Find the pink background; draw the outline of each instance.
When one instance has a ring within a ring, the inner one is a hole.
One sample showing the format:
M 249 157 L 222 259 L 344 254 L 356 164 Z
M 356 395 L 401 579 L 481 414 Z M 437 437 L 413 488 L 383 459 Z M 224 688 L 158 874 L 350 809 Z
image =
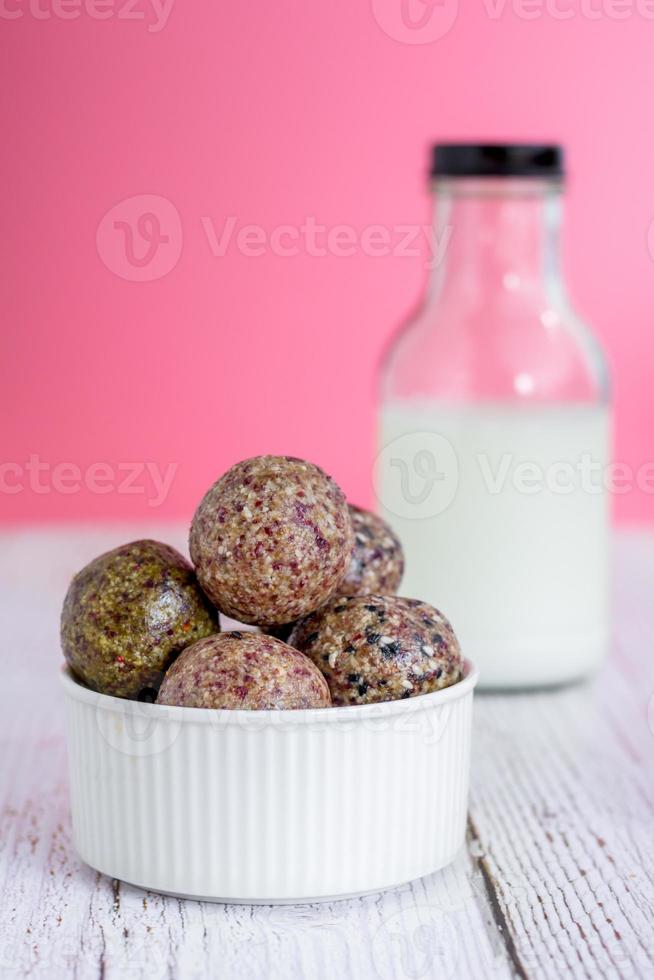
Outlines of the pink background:
M 149 492 L 60 492 L 44 477 L 45 491 L 0 492 L 0 519 L 10 522 L 80 518 L 188 517 L 204 488 L 235 460 L 258 452 L 289 452 L 322 463 L 356 501 L 372 502 L 374 364 L 384 342 L 420 296 L 426 273 L 421 257 L 354 255 L 244 255 L 233 240 L 222 257 L 213 256 L 202 219 L 212 221 L 218 236 L 228 218 L 265 228 L 304 223 L 393 226 L 430 221 L 425 179 L 428 143 L 437 138 L 559 139 L 568 145 L 570 172 L 564 261 L 576 305 L 593 324 L 610 357 L 615 381 L 618 459 L 635 467 L 653 456 L 654 263 L 648 248 L 648 228 L 654 214 L 654 126 L 652 119 L 654 12 L 642 1 L 585 0 L 584 14 L 573 0 L 521 7 L 516 0 L 445 1 L 432 9 L 412 0 L 412 16 L 428 15 L 425 28 L 403 27 L 400 0 L 256 3 L 176 2 L 160 31 L 150 2 L 139 0 L 128 19 L 124 0 L 93 9 L 24 0 L 3 0 L 2 13 L 3 264 L 1 461 L 20 468 L 34 455 L 48 465 L 150 462 L 177 467 L 170 493 L 159 507 L 148 506 Z M 114 222 L 136 218 L 148 203 L 168 237 L 151 265 L 129 266 Z M 620 520 L 654 518 L 654 497 L 634 491 L 616 500 Z M 171 203 L 141 202 L 104 215 L 126 198 L 159 195 Z M 19 480 L 15 467 L 5 482 Z

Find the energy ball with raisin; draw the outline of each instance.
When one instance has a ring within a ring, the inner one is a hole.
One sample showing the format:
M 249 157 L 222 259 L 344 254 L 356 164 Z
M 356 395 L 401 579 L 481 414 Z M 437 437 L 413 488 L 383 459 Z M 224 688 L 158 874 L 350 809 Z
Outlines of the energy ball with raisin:
M 390 526 L 380 517 L 369 511 L 350 505 L 349 510 L 354 533 L 354 546 L 348 569 L 344 578 L 337 589 L 339 595 L 394 594 L 400 585 L 404 570 L 404 556 L 402 546 L 397 536 Z
M 219 630 L 217 611 L 212 608 L 198 584 L 192 566 L 173 548 L 153 540 L 141 540 L 124 545 L 98 557 L 76 574 L 67 592 L 61 616 L 61 644 L 66 661 L 87 686 L 102 693 L 128 698 L 136 698 L 157 689 L 164 673 L 176 656 L 188 645 Z
M 235 709 L 294 709 L 326 707 L 331 704 L 326 680 L 309 658 L 275 638 L 251 632 L 232 631 L 207 638 L 186 649 L 170 668 L 160 689 L 156 703 L 192 707 Z
M 296 624 L 289 641 L 313 660 L 327 678 L 333 705 L 349 705 L 394 700 L 432 692 L 449 686 L 461 679 L 462 659 L 458 642 L 449 622 L 439 611 L 425 603 L 391 596 L 336 596 L 324 607 Z
M 353 533 L 345 497 L 338 485 L 317 466 L 294 457 L 260 456 L 237 463 L 211 487 L 196 510 L 190 531 L 190 551 L 201 586 L 220 611 L 244 623 L 273 626 L 289 623 L 321 606 L 335 591 L 348 567 L 353 545 Z

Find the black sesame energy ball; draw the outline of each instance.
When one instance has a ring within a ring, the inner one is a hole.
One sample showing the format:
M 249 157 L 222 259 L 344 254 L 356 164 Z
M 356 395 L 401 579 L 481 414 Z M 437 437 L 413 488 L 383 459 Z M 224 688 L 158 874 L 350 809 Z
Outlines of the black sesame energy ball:
M 324 677 L 311 661 L 297 650 L 272 637 L 250 632 L 234 631 L 209 637 L 187 648 L 173 664 L 165 676 L 156 703 L 203 708 L 242 709 L 295 709 L 327 707 L 331 704 L 328 687 Z
M 353 533 L 346 500 L 338 485 L 317 466 L 294 457 L 260 456 L 237 463 L 211 487 L 196 510 L 190 531 L 190 551 L 202 589 L 222 612 L 244 623 L 272 626 L 289 623 L 321 606 L 335 591 L 348 566 L 353 546 Z
M 338 594 L 345 595 L 394 594 L 399 587 L 404 571 L 404 556 L 402 546 L 397 536 L 390 526 L 380 517 L 369 511 L 350 505 L 349 510 L 354 533 L 354 546 L 349 566 L 345 576 L 338 588 Z
M 173 548 L 153 540 L 142 540 L 126 544 L 98 557 L 75 575 L 67 592 L 61 616 L 61 644 L 66 661 L 87 686 L 102 693 L 128 698 L 136 698 L 158 687 L 164 672 L 184 647 L 219 630 L 217 615 L 200 589 L 190 564 Z
M 312 659 L 326 677 L 334 705 L 349 705 L 394 700 L 432 692 L 449 686 L 460 680 L 463 665 L 459 645 L 450 623 L 440 612 L 423 602 L 391 596 L 336 596 L 324 607 L 295 625 L 288 642 Z

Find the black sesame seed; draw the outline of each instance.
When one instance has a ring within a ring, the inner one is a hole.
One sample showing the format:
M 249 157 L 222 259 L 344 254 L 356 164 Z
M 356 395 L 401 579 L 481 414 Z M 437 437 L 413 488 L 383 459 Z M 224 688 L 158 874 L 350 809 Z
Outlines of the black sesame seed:
M 353 644 L 349 644 L 345 649 L 346 654 L 347 653 L 352 654 L 356 652 L 356 649 Z
M 359 682 L 360 676 L 361 675 L 355 674 L 349 674 L 347 678 L 347 679 L 350 684 L 354 684 Z
M 373 631 L 366 632 L 366 637 L 367 641 L 370 645 L 374 645 L 378 643 L 381 638 L 381 634 Z
M 378 610 L 378 607 L 375 605 L 366 605 L 364 608 L 369 611 L 370 611 L 374 612 Z
M 243 635 L 240 631 L 231 631 L 231 636 L 238 639 L 241 639 Z
M 393 659 L 396 656 L 401 652 L 401 647 L 399 641 L 394 641 L 381 647 L 381 653 L 383 658 L 387 660 Z
M 358 686 L 358 694 L 363 697 L 366 693 L 368 689 L 369 685 L 365 682 L 361 682 Z
M 344 611 L 346 607 L 344 605 L 340 605 L 336 607 L 333 610 L 334 613 L 340 613 Z

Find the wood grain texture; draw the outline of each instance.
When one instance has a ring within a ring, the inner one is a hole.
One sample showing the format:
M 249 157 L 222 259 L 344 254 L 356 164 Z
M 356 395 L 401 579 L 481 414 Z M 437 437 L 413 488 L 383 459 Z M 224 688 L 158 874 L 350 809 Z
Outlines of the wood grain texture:
M 5 533 L 0 538 L 0 612 L 5 638 L 0 739 L 0 975 L 10 977 L 257 978 L 468 978 L 654 977 L 654 609 L 654 535 L 622 535 L 616 546 L 615 639 L 611 662 L 593 682 L 560 690 L 518 695 L 481 695 L 477 697 L 468 847 L 446 871 L 383 895 L 315 906 L 255 907 L 185 902 L 144 892 L 101 876 L 77 859 L 70 842 L 61 701 L 58 684 L 58 613 L 71 573 L 104 549 L 146 533 L 185 548 L 183 530 L 118 528 Z

